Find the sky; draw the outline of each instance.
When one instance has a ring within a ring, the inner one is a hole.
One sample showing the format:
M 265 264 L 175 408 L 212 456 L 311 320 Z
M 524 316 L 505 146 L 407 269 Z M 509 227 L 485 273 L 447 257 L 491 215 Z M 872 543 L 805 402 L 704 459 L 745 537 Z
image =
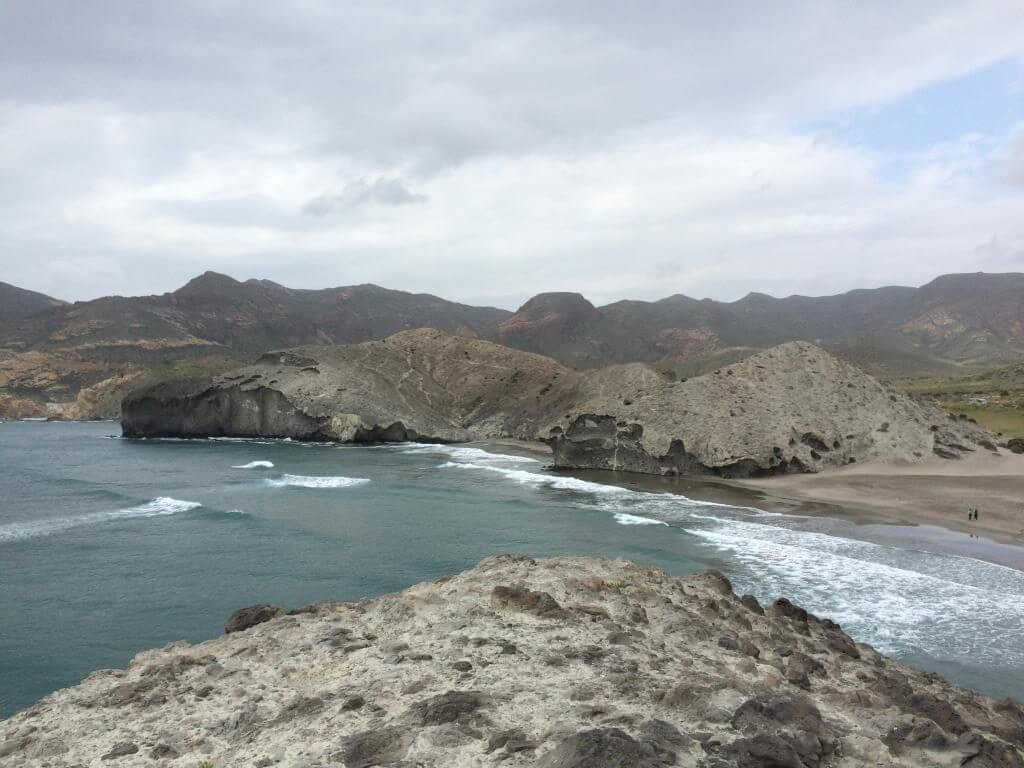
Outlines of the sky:
M 431 2 L 135 2 L 59 0 L 37 3 L 0 1 L 0 280 L 69 300 L 171 291 L 206 269 L 308 289 L 366 283 L 512 309 L 539 291 L 576 290 L 599 305 L 624 298 L 654 299 L 677 293 L 730 301 L 751 292 L 820 295 L 891 284 L 920 285 L 943 273 L 1024 271 L 1024 8 L 1019 0 L 816 2 L 604 0 Z

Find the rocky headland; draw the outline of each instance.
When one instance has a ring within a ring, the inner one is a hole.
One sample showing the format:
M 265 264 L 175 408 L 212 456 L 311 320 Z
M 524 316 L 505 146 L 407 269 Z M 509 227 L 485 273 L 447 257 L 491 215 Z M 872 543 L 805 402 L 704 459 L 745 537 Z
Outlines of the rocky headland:
M 0 725 L 0 756 L 4 766 L 287 766 L 322 767 L 535 765 L 547 768 L 651 768 L 668 765 L 734 768 L 849 766 L 970 766 L 974 768 L 1024 767 L 1024 709 L 1018 701 L 990 699 L 893 661 L 849 637 L 840 627 L 781 598 L 769 605 L 734 593 L 728 580 L 715 571 L 680 579 L 622 560 L 497 556 L 463 573 L 368 601 L 316 604 L 285 614 L 278 606 L 251 606 L 229 618 L 224 636 L 194 646 L 183 642 L 138 654 L 126 669 L 98 670 L 78 686 L 55 692 Z
M 264 354 L 256 363 L 214 378 L 168 382 L 134 391 L 122 403 L 122 431 L 129 437 L 259 436 L 348 442 L 421 441 L 448 442 L 509 438 L 546 441 L 551 446 L 556 467 L 610 469 L 659 474 L 712 474 L 731 477 L 818 471 L 873 459 L 915 462 L 934 456 L 953 459 L 977 450 L 997 451 L 993 435 L 974 424 L 908 397 L 807 342 L 788 342 L 702 376 L 680 381 L 640 362 L 581 371 L 543 356 L 429 329 L 420 329 L 357 345 L 304 347 Z

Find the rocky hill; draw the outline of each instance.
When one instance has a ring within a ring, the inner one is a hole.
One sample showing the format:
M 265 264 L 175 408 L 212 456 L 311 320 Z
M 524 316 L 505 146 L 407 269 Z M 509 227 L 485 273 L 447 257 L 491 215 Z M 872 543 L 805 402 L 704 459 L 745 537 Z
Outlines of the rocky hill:
M 64 305 L 66 303 L 37 292 L 24 289 L 0 281 L 0 331 L 6 327 L 45 310 Z
M 714 473 L 729 477 L 796 471 L 814 471 L 870 459 L 917 461 L 933 454 L 953 458 L 974 449 L 996 449 L 988 432 L 893 391 L 863 372 L 808 343 L 791 342 L 703 376 L 677 382 L 641 363 L 581 372 L 536 354 L 515 351 L 489 342 L 423 329 L 397 334 L 382 341 L 342 347 L 306 347 L 264 355 L 257 363 L 215 378 L 163 384 L 135 391 L 122 402 L 122 425 L 125 436 L 268 436 L 351 442 L 419 440 L 447 442 L 506 437 L 549 441 L 558 467 L 617 469 L 649 473 Z
M 82 415 L 93 401 L 74 403 L 80 390 L 89 387 L 120 393 L 117 382 L 150 375 L 163 379 L 191 368 L 220 372 L 274 348 L 355 343 L 383 338 L 399 331 L 424 327 L 487 340 L 552 357 L 571 367 L 592 368 L 627 362 L 647 362 L 685 377 L 700 373 L 794 339 L 812 341 L 872 373 L 884 377 L 961 372 L 962 364 L 1020 362 L 1024 354 L 1024 274 L 947 275 L 919 288 L 894 287 L 853 291 L 838 296 L 773 298 L 756 292 L 734 302 L 698 300 L 678 294 L 655 302 L 622 301 L 598 308 L 576 293 L 540 293 L 515 312 L 467 306 L 428 295 L 412 294 L 366 285 L 319 290 L 293 290 L 266 280 L 239 281 L 208 271 L 173 293 L 143 297 L 112 297 L 45 308 L 0 326 L 0 419 L 5 395 L 20 398 L 45 415 Z
M 472 336 L 487 334 L 509 313 L 502 310 L 466 306 L 424 294 L 412 294 L 365 285 L 322 290 L 293 290 L 269 281 L 240 281 L 209 271 L 172 293 L 145 297 L 111 297 L 65 305 L 26 318 L 5 332 L 0 324 L 0 418 L 5 418 L 4 393 L 20 398 L 24 408 L 34 405 L 36 415 L 116 418 L 125 382 L 231 369 L 269 349 L 304 344 L 341 344 L 380 338 L 408 328 L 431 327 Z M 104 391 L 98 401 L 115 404 L 114 408 L 93 408 L 98 390 Z M 93 395 L 79 396 L 85 388 L 93 388 Z
M 1012 700 L 995 701 L 889 659 L 850 637 L 832 620 L 816 617 L 783 598 L 763 607 L 752 595 L 736 596 L 725 576 L 711 571 L 681 579 L 621 560 L 499 556 L 463 573 L 373 600 L 311 605 L 286 615 L 277 606 L 253 606 L 230 617 L 225 636 L 193 646 L 183 642 L 139 654 L 126 669 L 98 670 L 80 685 L 50 695 L 0 725 L 0 753 L 6 766 L 137 765 L 280 766 L 538 766 L 542 768 L 660 768 L 666 765 L 735 768 L 854 766 L 1021 768 L 1024 764 L 1024 706 Z

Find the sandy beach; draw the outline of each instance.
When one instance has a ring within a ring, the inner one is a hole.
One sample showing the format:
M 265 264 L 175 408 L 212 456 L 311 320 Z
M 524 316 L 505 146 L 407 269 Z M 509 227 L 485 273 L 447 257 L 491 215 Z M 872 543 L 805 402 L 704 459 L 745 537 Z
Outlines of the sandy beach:
M 866 463 L 820 474 L 790 475 L 734 482 L 737 486 L 759 491 L 768 499 L 836 505 L 830 513 L 866 517 L 875 522 L 938 526 L 1017 545 L 1024 544 L 1024 456 L 1002 452 L 998 455 L 980 452 L 961 460 L 931 459 L 922 463 L 890 464 Z M 968 520 L 968 507 L 979 509 L 978 520 Z

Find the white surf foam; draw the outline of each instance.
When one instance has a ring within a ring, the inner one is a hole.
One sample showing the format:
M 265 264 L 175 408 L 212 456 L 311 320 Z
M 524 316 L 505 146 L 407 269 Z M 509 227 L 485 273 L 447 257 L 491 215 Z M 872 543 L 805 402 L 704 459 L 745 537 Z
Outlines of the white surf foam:
M 695 500 L 680 494 L 640 491 L 613 485 L 593 482 L 567 475 L 558 475 L 500 466 L 496 464 L 471 462 L 448 461 L 439 465 L 440 468 L 454 468 L 486 471 L 499 474 L 512 481 L 536 487 L 545 487 L 591 494 L 598 498 L 596 503 L 609 511 L 622 511 L 624 507 L 674 521 L 684 521 L 702 511 L 717 509 L 733 514 L 754 515 L 768 515 L 764 511 L 751 507 L 741 507 L 715 502 Z
M 937 658 L 968 658 L 1002 664 L 1024 662 L 1024 650 L 1016 640 L 1024 631 L 1024 573 L 979 561 L 908 550 L 817 533 L 734 520 L 720 520 L 710 527 L 689 530 L 716 548 L 729 553 L 741 565 L 735 579 L 738 589 L 747 589 L 767 600 L 784 594 L 807 609 L 840 622 L 850 633 L 892 655 L 920 651 Z
M 366 478 L 356 478 L 341 476 L 303 476 L 286 474 L 279 478 L 265 480 L 266 484 L 273 487 L 294 487 L 319 489 L 332 488 L 342 488 L 362 485 L 371 482 Z
M 655 525 L 668 526 L 666 522 L 650 518 L 622 512 L 614 513 L 614 518 L 617 523 L 621 525 Z
M 474 463 L 465 463 L 451 461 L 438 465 L 443 468 L 455 468 L 469 470 L 482 470 L 499 474 L 512 481 L 536 487 L 546 487 L 584 492 L 599 495 L 628 495 L 636 492 L 616 486 L 594 483 L 570 476 L 552 475 L 486 464 Z
M 402 453 L 419 454 L 446 454 L 455 460 L 482 463 L 499 462 L 520 464 L 539 463 L 538 459 L 513 454 L 495 453 L 474 447 L 457 445 L 425 444 L 412 443 L 402 449 Z
M 68 517 L 28 521 L 7 524 L 0 527 L 0 541 L 15 541 L 50 535 L 71 528 L 123 519 L 142 518 L 170 515 L 195 509 L 202 505 L 198 502 L 185 501 L 167 497 L 158 497 L 144 504 L 124 509 L 103 511 Z
M 240 469 L 270 468 L 275 467 L 272 462 L 264 460 L 255 460 L 242 465 L 235 465 L 231 468 Z

